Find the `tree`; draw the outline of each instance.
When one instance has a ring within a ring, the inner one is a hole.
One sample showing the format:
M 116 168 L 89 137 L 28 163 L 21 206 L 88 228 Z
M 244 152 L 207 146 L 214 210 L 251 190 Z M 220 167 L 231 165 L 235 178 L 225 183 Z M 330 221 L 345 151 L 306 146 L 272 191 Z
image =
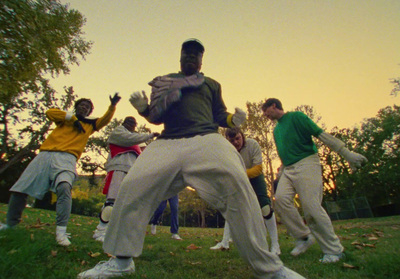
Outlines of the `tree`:
M 400 107 L 395 105 L 392 107 L 389 106 L 380 110 L 376 117 L 367 119 L 362 123 L 361 128 L 354 128 L 348 135 L 351 148 L 356 152 L 361 153 L 368 158 L 368 163 L 362 168 L 354 173 L 346 173 L 344 172 L 337 176 L 337 182 L 338 192 L 341 197 L 350 198 L 361 196 L 366 196 L 369 202 L 375 206 L 395 203 L 400 200 L 400 166 L 399 162 L 400 158 Z
M 400 91 L 400 77 L 396 77 L 398 78 L 393 78 L 389 81 L 393 84 L 393 88 L 390 95 L 394 95 L 396 97 L 397 95 Z
M 391 82 L 392 84 L 393 82 L 394 86 L 391 92 L 391 95 L 397 96 L 397 95 L 400 91 L 400 77 L 398 78 L 392 79 Z
M 79 64 L 78 55 L 84 58 L 88 53 L 92 43 L 85 41 L 82 37 L 83 33 L 81 29 L 87 20 L 76 10 L 69 10 L 68 5 L 63 5 L 57 0 L 3 0 L 0 5 L 0 22 L 1 26 L 0 33 L 0 62 L 0 102 L 8 104 L 25 93 L 36 92 L 49 88 L 48 81 L 44 76 L 48 74 L 57 75 L 61 73 L 69 74 L 69 64 Z
M 211 208 L 204 200 L 199 197 L 197 193 L 194 189 L 190 187 L 186 187 L 183 191 L 180 192 L 179 197 L 179 204 L 180 212 L 184 214 L 184 220 L 188 219 L 187 218 L 187 213 L 193 213 L 197 214 L 198 224 L 199 227 L 203 228 L 207 227 L 206 217 L 209 215 L 213 215 L 218 214 L 216 210 Z
M 57 0 L 3 0 L 0 4 L 0 160 L 0 189 L 11 186 L 22 171 L 21 167 L 26 165 L 35 157 L 35 152 L 51 128 L 45 117 L 45 111 L 51 107 L 69 108 L 75 99 L 72 88 L 65 88 L 66 93 L 60 99 L 56 97 L 56 93 L 49 83 L 49 77 L 53 77 L 61 73 L 68 74 L 70 65 L 79 64 L 78 57 L 84 58 L 93 43 L 85 41 L 82 37 L 83 33 L 81 29 L 85 22 L 84 18 L 77 10 L 69 10 L 68 5 L 63 5 Z M 1 196 L 6 198 L 7 194 Z

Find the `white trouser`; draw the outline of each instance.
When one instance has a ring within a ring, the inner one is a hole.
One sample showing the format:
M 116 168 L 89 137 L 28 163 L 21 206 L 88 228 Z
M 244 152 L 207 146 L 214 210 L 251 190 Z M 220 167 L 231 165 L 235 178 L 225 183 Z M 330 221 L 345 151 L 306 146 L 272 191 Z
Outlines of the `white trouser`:
M 159 139 L 151 143 L 139 157 L 121 184 L 103 246 L 106 253 L 118 256 L 136 257 L 141 254 L 147 225 L 153 213 L 160 202 L 177 194 L 187 186 L 193 187 L 201 198 L 220 211 L 231 226 L 231 234 L 242 257 L 249 263 L 253 270 L 255 278 L 266 278 L 270 273 L 278 270 L 283 266 L 279 258 L 268 251 L 267 235 L 258 201 L 246 174 L 244 164 L 240 155 L 230 143 L 219 134 L 215 133 L 191 138 L 168 140 Z
M 318 155 L 316 154 L 305 158 L 292 165 L 285 167 L 282 175 L 280 178 L 275 196 L 275 202 L 276 210 L 281 217 L 281 221 L 286 227 L 289 233 L 296 239 L 304 238 L 310 234 L 310 229 L 320 246 L 324 254 L 338 254 L 343 251 L 343 247 L 334 231 L 332 223 L 328 215 L 322 206 L 323 190 L 321 167 Z M 296 192 L 299 196 L 307 225 L 306 226 L 293 202 Z

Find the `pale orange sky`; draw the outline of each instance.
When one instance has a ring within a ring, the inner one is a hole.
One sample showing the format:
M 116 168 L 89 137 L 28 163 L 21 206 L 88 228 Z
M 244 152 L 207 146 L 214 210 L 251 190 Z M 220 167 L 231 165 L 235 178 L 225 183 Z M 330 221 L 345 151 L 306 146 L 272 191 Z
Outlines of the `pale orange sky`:
M 73 86 L 79 97 L 91 98 L 96 106 L 93 115 L 100 116 L 109 104 L 108 95 L 118 91 L 123 98 L 117 108 L 116 117 L 123 118 L 128 115 L 134 115 L 140 124 L 144 124 L 156 131 L 162 130 L 162 126 L 152 126 L 139 116 L 128 100 L 131 93 L 138 90 L 144 90 L 150 95 L 150 87 L 146 84 L 156 76 L 178 71 L 181 42 L 188 38 L 195 37 L 201 40 L 205 46 L 202 72 L 221 83 L 224 101 L 229 111 L 233 112 L 235 107 L 245 108 L 246 101 L 257 102 L 269 97 L 275 97 L 281 100 L 286 110 L 291 110 L 297 106 L 305 104 L 313 106 L 329 130 L 334 126 L 349 128 L 359 124 L 365 118 L 376 116 L 378 109 L 400 103 L 400 97 L 389 96 L 393 86 L 389 79 L 400 76 L 400 0 L 321 0 L 317 1 L 257 0 L 246 1 L 220 0 L 185 0 L 148 0 L 62 0 L 61 3 L 70 3 L 70 7 L 78 10 L 88 19 L 84 30 L 86 39 L 94 42 L 91 54 L 78 66 L 71 67 L 71 75 L 55 78 L 51 83 L 61 93 L 63 86 Z

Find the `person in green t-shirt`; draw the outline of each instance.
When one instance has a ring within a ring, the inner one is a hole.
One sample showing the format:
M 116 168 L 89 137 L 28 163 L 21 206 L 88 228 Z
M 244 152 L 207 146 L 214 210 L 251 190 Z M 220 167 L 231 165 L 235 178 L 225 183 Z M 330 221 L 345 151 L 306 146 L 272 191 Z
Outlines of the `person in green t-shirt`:
M 352 152 L 346 148 L 344 143 L 340 140 L 325 132 L 306 115 L 300 111 L 284 112 L 282 104 L 278 99 L 270 98 L 262 106 L 263 114 L 269 119 L 277 122 L 273 132 L 278 154 L 282 163 L 278 185 L 275 195 L 275 201 L 276 209 L 288 231 L 296 240 L 295 248 L 291 251 L 291 255 L 297 256 L 303 253 L 313 244 L 317 241 L 324 255 L 320 262 L 325 263 L 337 262 L 344 256 L 343 247 L 334 231 L 332 223 L 328 215 L 322 206 L 323 188 L 321 166 L 317 150 L 312 137 L 318 138 L 322 142 L 349 162 L 351 168 L 355 170 L 368 160 L 363 155 Z M 299 196 L 306 221 L 306 225 L 294 205 L 293 199 L 297 193 Z

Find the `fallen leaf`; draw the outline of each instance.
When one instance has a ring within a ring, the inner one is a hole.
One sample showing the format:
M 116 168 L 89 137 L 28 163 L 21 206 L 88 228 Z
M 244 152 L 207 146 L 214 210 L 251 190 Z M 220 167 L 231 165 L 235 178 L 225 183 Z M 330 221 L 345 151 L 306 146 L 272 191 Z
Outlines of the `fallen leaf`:
M 186 249 L 191 250 L 201 249 L 201 247 L 199 247 L 194 244 L 190 244 L 190 245 L 186 247 Z
M 172 256 L 174 256 L 176 255 L 172 252 L 170 252 L 171 257 Z
M 203 264 L 201 262 L 188 262 L 192 265 L 196 265 Z
M 33 232 L 30 236 L 31 240 L 34 240 L 34 235 Z
M 368 240 L 371 241 L 377 240 L 379 239 L 375 236 L 371 236 L 373 237 L 369 237 Z
M 81 263 L 81 265 L 85 265 L 87 262 L 84 260 L 82 260 Z
M 13 254 L 19 251 L 15 249 L 13 249 L 11 250 L 7 253 L 12 254 Z
M 96 253 L 89 252 L 88 255 L 93 258 L 100 256 L 102 254 L 99 252 L 94 252 Z
M 358 269 L 360 268 L 346 263 L 343 263 L 343 267 L 345 268 L 354 269 Z
M 57 251 L 53 250 L 52 249 L 51 254 L 54 258 L 55 257 L 57 256 Z

